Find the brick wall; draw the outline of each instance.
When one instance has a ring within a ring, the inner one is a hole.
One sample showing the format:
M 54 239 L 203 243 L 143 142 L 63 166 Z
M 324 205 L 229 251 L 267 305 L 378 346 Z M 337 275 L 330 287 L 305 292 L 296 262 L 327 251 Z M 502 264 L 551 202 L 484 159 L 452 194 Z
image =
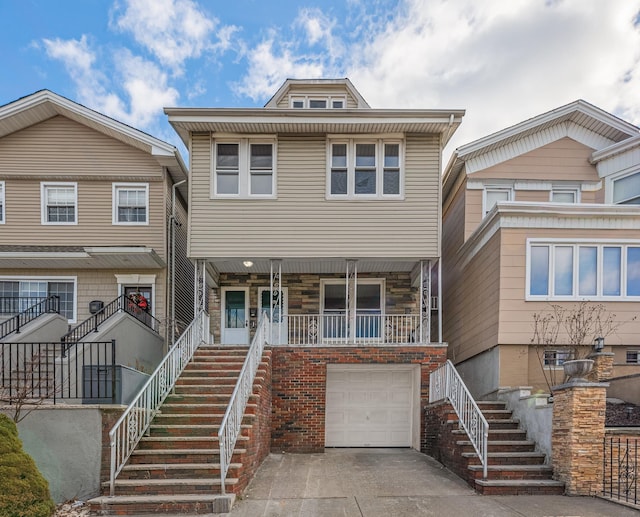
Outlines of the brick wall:
M 443 464 L 463 479 L 470 481 L 469 471 L 467 467 L 468 462 L 463 458 L 460 447 L 456 445 L 460 437 L 452 433 L 453 428 L 458 430 L 458 426 L 447 422 L 457 421 L 457 416 L 450 402 L 446 401 L 440 401 L 427 406 L 425 410 L 425 421 L 424 438 L 420 450 Z
M 446 346 L 391 346 L 384 347 L 273 347 L 272 366 L 272 421 L 271 446 L 273 451 L 304 452 L 318 452 L 324 449 L 325 437 L 326 364 L 413 364 L 420 365 L 421 373 L 421 384 L 420 388 L 421 408 L 428 404 L 429 374 L 446 360 Z M 421 410 L 420 425 L 420 438 L 425 436 L 424 420 Z
M 121 416 L 124 411 L 125 407 L 115 407 L 111 408 L 106 407 L 101 408 L 102 422 L 102 445 L 101 464 L 100 479 L 101 483 L 109 482 L 110 478 L 110 464 L 111 454 L 109 432 L 113 426 Z M 109 486 L 103 488 L 102 493 L 108 496 L 109 492 Z
M 320 314 L 320 279 L 343 279 L 345 275 L 335 274 L 320 275 L 314 274 L 288 274 L 283 276 L 283 287 L 287 287 L 288 295 L 288 314 Z M 390 314 L 403 314 L 407 311 L 417 314 L 419 309 L 418 291 L 411 287 L 410 273 L 401 272 L 381 274 L 359 274 L 358 279 L 375 278 L 385 278 L 385 311 Z M 220 285 L 226 287 L 249 287 L 250 308 L 258 308 L 258 287 L 270 287 L 270 275 L 260 274 L 237 275 L 227 274 L 220 274 Z M 211 330 L 214 334 L 216 342 L 220 342 L 221 309 L 221 288 L 209 290 L 209 311 L 211 318 Z

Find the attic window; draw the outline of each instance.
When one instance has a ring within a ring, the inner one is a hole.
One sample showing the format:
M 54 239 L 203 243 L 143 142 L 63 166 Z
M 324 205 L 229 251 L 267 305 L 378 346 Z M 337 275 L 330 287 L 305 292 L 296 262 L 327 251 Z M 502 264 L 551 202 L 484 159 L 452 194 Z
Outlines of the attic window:
M 340 109 L 344 107 L 344 101 L 342 100 L 332 100 L 332 108 L 336 109 Z
M 292 103 L 292 107 L 297 109 L 304 108 L 304 100 L 293 100 Z
M 306 108 L 311 109 L 342 109 L 346 107 L 346 98 L 343 96 L 327 96 L 320 94 L 310 96 L 302 95 L 292 95 L 290 98 L 290 107 L 296 109 L 302 109 Z
M 325 109 L 327 106 L 327 100 L 325 99 L 310 99 L 309 102 L 309 108 L 316 109 Z

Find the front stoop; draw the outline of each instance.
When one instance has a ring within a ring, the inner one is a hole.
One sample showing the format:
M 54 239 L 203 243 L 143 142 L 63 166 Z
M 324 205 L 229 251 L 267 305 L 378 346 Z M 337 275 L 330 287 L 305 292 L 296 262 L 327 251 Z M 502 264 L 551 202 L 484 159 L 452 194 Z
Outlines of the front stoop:
M 260 398 L 260 392 L 270 367 L 270 351 L 266 350 L 257 374 L 225 482 L 225 496 L 221 490 L 218 431 L 247 352 L 247 347 L 232 348 L 203 345 L 198 349 L 178 380 L 173 394 L 169 395 L 151 424 L 148 436 L 143 437 L 116 480 L 114 497 L 104 495 L 89 501 L 91 513 L 101 515 L 129 515 L 163 513 L 206 514 L 229 512 L 237 494 L 245 488 L 251 475 L 247 465 L 255 462 L 256 443 L 261 432 L 255 426 Z M 103 487 L 103 494 L 108 494 L 108 482 Z
M 482 479 L 483 471 L 478 456 L 463 430 L 457 429 L 458 420 L 454 412 L 447 420 L 452 439 L 461 458 L 459 474 L 480 494 L 489 495 L 562 495 L 564 491 L 564 484 L 553 479 L 553 470 L 545 461 L 545 454 L 535 451 L 535 442 L 527 439 L 526 431 L 520 429 L 518 420 L 513 418 L 511 411 L 507 410 L 504 402 L 489 401 L 477 403 L 489 425 L 488 448 L 487 458 L 488 466 L 486 479 Z

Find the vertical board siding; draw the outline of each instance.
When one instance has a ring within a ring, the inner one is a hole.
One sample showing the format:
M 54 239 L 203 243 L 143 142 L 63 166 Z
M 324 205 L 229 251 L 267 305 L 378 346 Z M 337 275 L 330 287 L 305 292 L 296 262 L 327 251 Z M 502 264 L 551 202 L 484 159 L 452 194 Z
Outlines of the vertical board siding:
M 438 218 L 440 150 L 437 135 L 417 136 L 409 135 L 406 140 L 405 193 L 405 200 L 369 200 L 343 201 L 326 199 L 326 136 L 279 136 L 277 146 L 277 199 L 262 200 L 256 199 L 210 199 L 211 163 L 211 138 L 202 134 L 193 134 L 190 246 L 190 257 L 224 256 L 303 257 L 368 256 L 373 257 L 439 256 Z

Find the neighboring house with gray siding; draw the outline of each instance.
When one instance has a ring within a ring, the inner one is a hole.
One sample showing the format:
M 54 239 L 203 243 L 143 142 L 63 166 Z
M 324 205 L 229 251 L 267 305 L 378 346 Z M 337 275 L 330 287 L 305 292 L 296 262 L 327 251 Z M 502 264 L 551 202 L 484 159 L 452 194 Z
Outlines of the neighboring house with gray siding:
M 632 321 L 640 310 L 640 184 L 640 129 L 586 102 L 579 100 L 457 148 L 443 174 L 443 256 L 444 338 L 449 344 L 449 355 L 476 397 L 494 395 L 501 387 L 528 386 L 547 391 L 542 368 L 549 379 L 567 357 L 566 337 L 561 333 L 557 346 L 531 347 L 534 314 L 549 311 L 552 304 L 569 309 L 584 301 L 592 305 L 602 305 L 621 325 L 616 333 L 606 338 L 605 351 L 614 353 L 614 378 L 640 372 L 640 320 Z M 561 372 L 553 377 L 562 383 Z M 592 343 L 585 343 L 585 356 Z
M 176 147 L 47 90 L 42 90 L 0 107 L 0 308 L 3 320 L 40 299 L 56 294 L 60 299 L 60 312 L 71 327 L 90 317 L 90 301 L 101 301 L 106 305 L 120 295 L 140 292 L 148 300 L 148 312 L 157 320 L 158 330 L 170 342 L 172 329 L 177 333 L 193 319 L 193 265 L 186 257 L 187 201 L 188 171 Z M 60 335 L 51 335 L 50 340 L 59 340 Z M 5 337 L 5 341 L 15 338 L 14 334 Z

